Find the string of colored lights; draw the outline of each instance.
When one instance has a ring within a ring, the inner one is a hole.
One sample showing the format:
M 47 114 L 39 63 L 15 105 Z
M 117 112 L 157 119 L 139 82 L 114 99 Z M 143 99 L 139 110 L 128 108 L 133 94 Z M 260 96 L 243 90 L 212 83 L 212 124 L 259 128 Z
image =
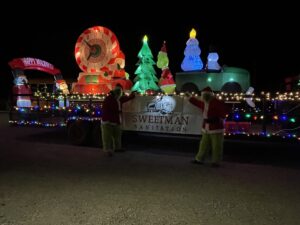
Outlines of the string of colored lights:
M 221 92 L 215 94 L 217 98 L 224 101 L 229 104 L 232 104 L 232 113 L 228 115 L 225 127 L 227 137 L 241 135 L 248 136 L 271 137 L 291 138 L 300 140 L 300 114 L 296 112 L 300 107 L 300 99 L 299 92 L 271 93 L 261 92 L 259 96 L 254 94 L 248 95 L 244 93 L 229 93 Z M 86 94 L 58 95 L 50 93 L 43 93 L 37 92 L 33 95 L 41 106 L 35 105 L 31 107 L 14 107 L 12 112 L 19 113 L 39 113 L 59 115 L 67 119 L 62 122 L 42 122 L 36 119 L 29 120 L 10 120 L 10 124 L 29 126 L 52 127 L 65 127 L 68 122 L 72 120 L 100 121 L 101 117 L 101 106 L 103 101 L 107 94 Z M 276 130 L 261 132 L 262 131 L 252 132 L 249 127 L 252 125 L 258 125 L 262 127 L 263 122 L 270 124 L 274 127 L 280 127 Z M 147 92 L 143 94 L 137 94 L 140 96 L 156 96 L 160 97 L 168 94 L 153 92 Z M 278 105 L 285 103 L 291 104 L 287 111 L 278 112 Z M 59 107 L 57 101 L 62 100 L 68 102 L 68 106 Z M 246 100 L 249 99 L 257 105 L 253 108 L 247 105 Z M 172 94 L 175 96 L 186 97 L 184 92 Z M 199 93 L 192 93 L 193 96 L 199 97 Z

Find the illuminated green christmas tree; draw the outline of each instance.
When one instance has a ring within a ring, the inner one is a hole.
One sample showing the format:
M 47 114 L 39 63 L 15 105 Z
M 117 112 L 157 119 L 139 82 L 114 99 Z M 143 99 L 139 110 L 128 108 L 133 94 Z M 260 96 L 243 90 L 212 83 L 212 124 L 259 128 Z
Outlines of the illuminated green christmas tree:
M 135 83 L 133 87 L 132 86 L 132 91 L 136 91 L 140 93 L 144 93 L 148 90 L 152 90 L 156 91 L 160 90 L 156 82 L 158 82 L 158 78 L 156 77 L 156 73 L 154 68 L 153 65 L 157 64 L 154 62 L 152 53 L 148 45 L 148 39 L 146 35 L 145 35 L 143 39 L 143 45 L 141 49 L 138 54 L 139 61 L 137 62 L 138 67 L 135 72 L 136 76 L 134 80 Z

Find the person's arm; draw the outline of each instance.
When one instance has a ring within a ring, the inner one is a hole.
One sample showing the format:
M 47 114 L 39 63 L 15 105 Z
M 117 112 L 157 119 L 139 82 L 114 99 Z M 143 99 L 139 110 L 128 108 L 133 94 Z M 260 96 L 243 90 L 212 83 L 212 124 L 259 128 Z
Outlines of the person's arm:
M 120 99 L 120 103 L 122 104 L 128 101 L 133 99 L 134 97 L 135 99 L 135 92 L 132 92 L 129 96 L 123 95 Z
M 200 100 L 194 97 L 190 97 L 189 100 L 189 102 L 202 110 L 204 109 L 204 105 L 203 101 Z
M 220 121 L 223 121 L 226 117 L 226 115 L 230 113 L 230 109 L 223 101 L 217 100 L 214 105 L 215 109 L 213 110 L 215 111 L 214 116 L 207 118 L 206 121 L 208 123 L 216 123 Z

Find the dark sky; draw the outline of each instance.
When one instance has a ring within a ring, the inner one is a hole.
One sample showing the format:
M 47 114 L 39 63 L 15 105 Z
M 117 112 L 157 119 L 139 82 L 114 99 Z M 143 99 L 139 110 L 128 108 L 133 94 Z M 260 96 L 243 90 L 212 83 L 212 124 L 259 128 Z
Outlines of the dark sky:
M 74 54 L 74 49 L 77 38 L 87 28 L 98 25 L 107 27 L 115 33 L 126 56 L 126 71 L 134 78 L 135 64 L 138 60 L 137 55 L 142 45 L 142 38 L 146 33 L 149 38 L 149 44 L 155 59 L 163 41 L 167 41 L 168 54 L 170 62 L 169 66 L 173 74 L 181 71 L 180 64 L 184 57 L 183 53 L 191 28 L 195 28 L 202 52 L 201 57 L 205 63 L 210 44 L 216 46 L 220 57 L 219 64 L 244 68 L 250 71 L 252 85 L 258 90 L 277 90 L 283 87 L 283 77 L 300 74 L 300 49 L 299 20 L 296 6 L 288 5 L 273 5 L 269 7 L 242 2 L 241 5 L 219 5 L 213 2 L 209 5 L 197 2 L 198 6 L 188 2 L 171 6 L 155 2 L 146 1 L 135 6 L 138 10 L 134 9 L 129 3 L 121 5 L 115 2 L 110 5 L 83 3 L 64 9 L 60 9 L 59 5 L 46 6 L 46 4 L 38 7 L 25 9 L 21 7 L 12 11 L 11 8 L 7 8 L 12 17 L 1 15 L 0 60 L 0 81 L 4 88 L 0 96 L 5 96 L 12 84 L 12 76 L 7 62 L 18 57 L 36 57 L 47 61 L 53 64 L 61 70 L 64 77 L 76 79 L 80 71 L 75 61 Z M 30 71 L 26 71 L 27 76 L 30 77 Z M 161 71 L 157 69 L 158 77 Z

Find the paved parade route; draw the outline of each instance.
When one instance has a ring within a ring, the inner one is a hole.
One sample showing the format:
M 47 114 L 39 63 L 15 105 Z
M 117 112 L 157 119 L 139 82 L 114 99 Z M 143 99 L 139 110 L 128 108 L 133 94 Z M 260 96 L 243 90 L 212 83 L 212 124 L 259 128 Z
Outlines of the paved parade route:
M 0 225 L 7 225 L 54 225 L 101 224 L 181 224 L 201 224 L 206 225 L 225 224 L 258 225 L 267 224 L 274 225 L 278 224 L 293 225 L 299 224 L 300 197 L 300 182 L 299 157 L 284 157 L 285 163 L 279 164 L 278 156 L 265 161 L 266 157 L 262 154 L 255 159 L 249 152 L 254 145 L 244 144 L 244 153 L 237 153 L 236 146 L 243 146 L 239 143 L 226 142 L 225 160 L 221 168 L 194 165 L 190 163 L 194 153 L 193 148 L 198 145 L 196 140 L 175 143 L 173 146 L 183 145 L 185 151 L 170 151 L 172 145 L 164 142 L 156 143 L 149 137 L 145 138 L 144 142 L 126 143 L 127 152 L 123 153 L 116 153 L 114 157 L 106 158 L 99 148 L 84 146 L 73 146 L 67 143 L 64 131 L 56 129 L 8 127 L 2 119 L 0 126 Z M 266 146 L 256 144 L 256 151 L 262 146 L 261 151 L 268 150 Z M 289 158 L 293 164 L 288 164 Z M 150 140 L 151 144 L 144 143 Z

